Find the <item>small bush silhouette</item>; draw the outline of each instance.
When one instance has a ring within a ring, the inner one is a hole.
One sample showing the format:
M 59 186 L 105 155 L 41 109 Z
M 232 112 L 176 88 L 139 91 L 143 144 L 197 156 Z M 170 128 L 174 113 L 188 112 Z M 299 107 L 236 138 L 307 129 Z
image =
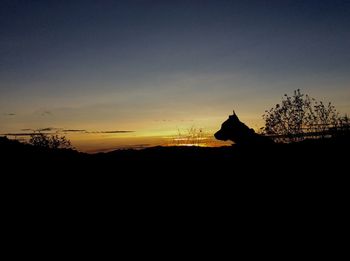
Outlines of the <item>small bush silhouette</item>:
M 39 147 L 53 149 L 63 148 L 67 149 L 71 149 L 73 148 L 70 141 L 64 136 L 52 135 L 50 135 L 42 133 L 35 133 L 37 134 L 32 134 L 29 140 L 29 144 Z
M 179 128 L 177 134 L 173 139 L 173 141 L 171 145 L 180 146 L 205 146 L 212 141 L 210 139 L 211 135 L 208 134 L 205 130 L 201 128 L 197 128 L 192 126 L 192 127 L 186 130 L 186 132 L 182 132 Z
M 332 132 L 333 136 L 349 136 L 350 134 L 350 117 L 346 115 L 343 116 L 338 118 L 337 122 L 335 127 L 331 128 L 330 131 Z
M 298 89 L 297 89 L 292 96 L 284 95 L 282 102 L 269 110 L 265 111 L 263 118 L 265 121 L 265 127 L 262 129 L 264 134 L 270 135 L 277 141 L 290 142 L 303 140 L 307 137 L 317 138 L 329 136 L 333 133 L 329 130 L 337 131 L 337 130 L 349 128 L 349 118 L 345 115 L 344 117 L 340 117 L 334 106 L 330 102 L 325 104 L 321 101 L 317 101 L 309 96 L 304 94 Z

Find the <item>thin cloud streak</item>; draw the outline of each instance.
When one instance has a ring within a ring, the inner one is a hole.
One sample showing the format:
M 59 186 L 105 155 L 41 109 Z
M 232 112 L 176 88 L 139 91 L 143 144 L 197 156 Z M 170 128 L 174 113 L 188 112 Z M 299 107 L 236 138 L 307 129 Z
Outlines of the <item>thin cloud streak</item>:
M 100 134 L 98 133 L 105 134 L 109 134 L 124 133 L 132 133 L 136 131 L 126 130 L 115 130 L 113 131 L 104 131 L 88 132 L 89 133 L 95 133 Z
M 45 111 L 41 113 L 41 116 L 51 116 L 52 114 L 53 113 L 49 111 Z
M 39 132 L 46 131 L 58 131 L 61 129 L 59 128 L 52 127 L 48 127 L 46 128 L 42 128 L 35 130 Z
M 40 135 L 44 134 L 45 135 L 49 135 L 53 133 L 42 132 L 38 133 L 40 132 L 33 132 L 31 133 L 8 133 L 0 134 L 0 135 L 7 136 L 25 136 Z
M 67 132 L 76 133 L 89 133 L 84 129 L 66 129 L 62 130 L 62 132 L 67 133 Z
M 42 128 L 34 130 L 32 129 L 24 128 L 26 129 L 21 129 L 21 131 L 27 131 L 25 132 L 21 133 L 22 132 L 6 133 L 0 134 L 0 135 L 9 136 L 24 136 L 39 135 L 43 134 L 48 135 L 66 133 L 73 133 L 94 134 L 115 134 L 132 133 L 136 131 L 126 130 L 122 130 L 102 131 L 88 131 L 84 129 L 63 129 L 51 127 L 46 127 L 48 128 Z M 32 132 L 26 132 L 30 131 Z

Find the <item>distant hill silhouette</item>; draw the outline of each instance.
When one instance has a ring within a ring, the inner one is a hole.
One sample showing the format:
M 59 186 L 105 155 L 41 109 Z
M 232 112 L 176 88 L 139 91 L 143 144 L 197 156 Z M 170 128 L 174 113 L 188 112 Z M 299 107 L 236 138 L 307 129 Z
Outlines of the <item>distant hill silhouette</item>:
M 248 171 L 253 171 L 257 173 L 272 173 L 285 176 L 289 170 L 296 175 L 301 175 L 301 169 L 313 172 L 317 171 L 344 172 L 343 166 L 347 161 L 350 142 L 349 137 L 343 137 L 335 139 L 309 140 L 304 142 L 292 144 L 276 144 L 272 146 L 263 146 L 259 145 L 241 146 L 236 145 L 216 148 L 196 147 L 155 147 L 138 150 L 118 150 L 106 153 L 88 154 L 69 149 L 51 149 L 41 148 L 18 142 L 4 137 L 0 137 L 0 156 L 3 166 L 9 169 L 26 171 L 30 169 L 39 172 L 45 172 L 49 175 L 53 172 L 69 173 L 109 173 L 115 175 L 125 175 L 134 171 L 143 175 L 149 175 L 149 173 L 162 173 L 162 175 L 169 175 L 174 172 L 180 175 L 186 172 L 194 174 L 203 173 L 234 175 L 243 175 Z

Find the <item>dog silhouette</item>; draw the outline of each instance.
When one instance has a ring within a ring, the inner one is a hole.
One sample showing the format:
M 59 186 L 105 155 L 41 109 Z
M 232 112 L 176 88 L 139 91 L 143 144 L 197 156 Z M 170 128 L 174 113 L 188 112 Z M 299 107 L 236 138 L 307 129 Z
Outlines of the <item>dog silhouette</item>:
M 226 121 L 221 124 L 221 129 L 214 134 L 216 139 L 225 141 L 230 140 L 239 145 L 266 145 L 274 143 L 270 138 L 257 134 L 254 130 L 250 128 L 242 122 L 238 118 L 234 111 L 232 116 L 231 114 Z

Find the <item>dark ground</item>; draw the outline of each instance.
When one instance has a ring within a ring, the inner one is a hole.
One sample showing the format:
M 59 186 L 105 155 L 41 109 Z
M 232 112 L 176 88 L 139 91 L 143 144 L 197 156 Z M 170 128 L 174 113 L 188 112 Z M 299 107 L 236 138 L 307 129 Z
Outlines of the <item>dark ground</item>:
M 146 228 L 151 229 L 155 226 L 181 231 L 181 227 L 186 226 L 186 234 L 193 228 L 201 235 L 207 232 L 207 225 L 214 226 L 220 231 L 224 232 L 230 229 L 247 231 L 242 234 L 248 238 L 252 232 L 263 235 L 270 235 L 272 226 L 277 232 L 276 237 L 310 232 L 313 236 L 320 237 L 331 231 L 341 231 L 346 220 L 349 194 L 349 139 L 316 141 L 311 141 L 298 144 L 280 145 L 265 147 L 241 147 L 237 146 L 216 148 L 178 147 L 157 147 L 140 150 L 124 150 L 91 155 L 71 150 L 51 150 L 33 147 L 0 137 L 0 143 L 2 202 L 8 219 L 20 225 L 32 226 L 22 222 L 34 219 L 38 223 L 55 221 L 52 226 L 62 229 L 60 224 L 68 223 L 74 226 L 78 226 L 87 220 L 94 225 L 94 220 L 107 231 L 117 222 L 119 228 L 142 231 Z M 81 228 L 84 232 L 90 224 Z
M 316 175 L 320 172 L 336 175 L 348 173 L 350 141 L 348 137 L 339 139 L 310 140 L 293 144 L 276 144 L 268 146 L 230 146 L 214 148 L 206 147 L 155 147 L 138 150 L 118 150 L 106 153 L 90 154 L 82 153 L 74 150 L 62 149 L 55 150 L 36 147 L 5 138 L 0 138 L 0 155 L 4 172 L 10 173 L 19 171 L 23 174 L 33 171 L 35 173 L 48 174 L 56 172 L 65 175 L 69 173 L 76 175 L 90 174 L 101 175 L 124 175 L 132 173 L 139 175 L 161 174 L 165 176 L 170 175 L 202 175 L 225 176 L 244 176 L 255 175 L 268 176 L 272 174 L 282 176 Z

